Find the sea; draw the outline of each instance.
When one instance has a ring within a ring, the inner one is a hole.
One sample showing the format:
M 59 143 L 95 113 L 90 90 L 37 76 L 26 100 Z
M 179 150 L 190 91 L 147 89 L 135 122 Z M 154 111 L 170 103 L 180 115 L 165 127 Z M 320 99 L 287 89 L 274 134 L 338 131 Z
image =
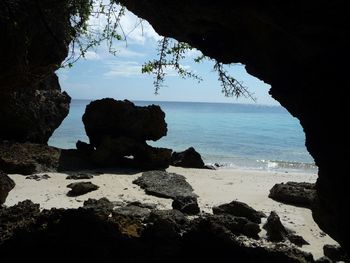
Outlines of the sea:
M 199 152 L 206 164 L 219 166 L 219 169 L 240 169 L 259 170 L 275 172 L 291 172 L 318 173 L 313 159 L 307 151 L 305 145 L 305 135 L 298 119 L 294 118 L 282 106 L 270 106 L 254 104 L 220 103 L 185 102 L 143 101 L 132 101 L 139 106 L 144 106 L 154 104 L 159 105 L 166 114 L 165 118 L 168 125 L 168 135 L 155 142 L 147 141 L 151 146 L 171 148 L 175 151 L 182 151 L 192 146 Z M 82 117 L 89 100 L 72 100 L 69 114 L 50 139 L 49 145 L 66 149 L 74 148 L 77 140 L 89 142 L 88 138 L 85 133 Z

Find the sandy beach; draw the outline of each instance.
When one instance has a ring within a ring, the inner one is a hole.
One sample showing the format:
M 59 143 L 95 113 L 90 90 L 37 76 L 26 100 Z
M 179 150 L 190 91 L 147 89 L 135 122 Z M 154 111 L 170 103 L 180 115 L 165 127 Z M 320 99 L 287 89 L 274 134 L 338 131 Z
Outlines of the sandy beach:
M 337 244 L 329 236 L 322 232 L 313 220 L 310 210 L 280 203 L 268 198 L 269 191 L 274 184 L 289 181 L 314 183 L 318 176 L 314 174 L 291 173 L 226 169 L 214 170 L 193 169 L 170 167 L 166 171 L 184 175 L 198 196 L 199 205 L 202 211 L 211 213 L 212 207 L 235 200 L 244 202 L 256 209 L 262 211 L 267 215 L 273 210 L 277 212 L 283 224 L 303 237 L 310 245 L 303 246 L 302 250 L 313 253 L 315 260 L 323 255 L 322 248 L 324 244 Z M 11 206 L 23 200 L 30 199 L 35 203 L 39 203 L 42 209 L 59 208 L 76 208 L 82 206 L 84 201 L 91 197 L 97 199 L 105 197 L 112 201 L 139 201 L 157 204 L 157 209 L 171 209 L 172 200 L 147 195 L 139 186 L 132 184 L 132 181 L 139 177 L 141 173 L 128 174 L 124 173 L 117 174 L 107 173 L 96 176 L 92 179 L 79 181 L 89 181 L 101 187 L 97 190 L 78 197 L 69 197 L 65 194 L 70 190 L 66 186 L 74 180 L 66 180 L 67 173 L 47 173 L 51 178 L 39 181 L 26 179 L 24 175 L 13 174 L 9 175 L 16 183 L 15 188 L 10 192 L 5 205 Z M 265 235 L 264 230 L 260 235 Z M 267 220 L 263 219 L 262 224 Z

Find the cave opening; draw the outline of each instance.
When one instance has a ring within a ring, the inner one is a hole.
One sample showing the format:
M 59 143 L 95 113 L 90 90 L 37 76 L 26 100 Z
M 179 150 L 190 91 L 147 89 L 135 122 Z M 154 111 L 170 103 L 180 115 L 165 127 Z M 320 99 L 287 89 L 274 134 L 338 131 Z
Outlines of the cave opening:
M 346 83 L 339 58 L 347 54 L 347 31 L 343 29 L 348 25 L 342 4 L 323 2 L 316 8 L 311 4 L 295 5 L 271 3 L 265 5 L 224 3 L 213 6 L 209 3 L 201 4 L 196 1 L 172 9 L 171 1 L 164 1 L 160 6 L 153 1 L 142 1 L 122 0 L 124 4 L 141 17 L 151 22 L 158 32 L 190 44 L 221 63 L 242 62 L 249 73 L 271 84 L 270 94 L 276 99 L 295 117 L 299 119 L 306 135 L 306 145 L 319 169 L 317 182 L 311 206 L 314 218 L 318 225 L 342 245 L 344 249 L 348 249 L 346 213 L 346 202 L 343 197 L 347 190 L 343 183 L 346 172 L 338 163 L 345 163 L 344 150 L 346 133 L 338 121 L 344 114 L 345 97 L 336 98 L 333 108 L 324 106 L 335 97 L 329 89 L 336 84 L 341 93 Z M 57 166 L 48 167 L 64 152 L 69 158 L 69 165 L 77 165 L 78 161 L 75 151 L 57 149 L 45 145 L 49 137 L 68 112 L 69 96 L 61 91 L 54 70 L 66 55 L 66 46 L 57 44 L 57 36 L 65 44 L 69 42 L 62 26 L 67 23 L 65 9 L 58 8 L 57 14 L 63 18 L 54 30 L 54 40 L 51 32 L 44 34 L 47 30 L 47 20 L 30 21 L 39 25 L 32 31 L 28 29 L 27 17 L 37 17 L 37 13 L 57 8 L 61 3 L 48 7 L 45 0 L 32 9 L 33 3 L 25 3 L 29 16 L 23 15 L 19 23 L 6 24 L 10 6 L 5 3 L 0 20 L 7 27 L 1 27 L 2 35 L 9 36 L 8 41 L 4 41 L 2 50 L 17 50 L 16 58 L 22 57 L 26 60 L 15 60 L 10 52 L 4 53 L 2 64 L 2 77 L 1 115 L 5 123 L 0 132 L 1 140 L 1 169 L 10 174 L 16 174 L 20 169 L 24 174 L 37 173 L 48 168 L 50 172 Z M 235 189 L 236 193 L 231 193 L 228 198 L 235 200 L 240 199 L 252 205 L 265 204 L 258 208 L 267 214 L 272 207 L 280 210 L 283 205 L 275 208 L 266 196 L 267 188 L 262 184 L 270 181 L 261 174 L 257 177 L 244 173 L 244 180 L 231 181 L 214 173 L 209 182 L 196 184 L 196 178 L 204 179 L 192 171 L 186 175 L 199 196 L 198 202 L 204 212 L 211 209 L 214 204 L 222 203 L 225 191 Z M 110 79 L 111 89 L 117 85 L 130 86 L 122 82 L 111 81 L 113 77 L 125 74 L 130 77 L 141 67 L 136 58 L 145 56 L 141 49 L 131 52 L 125 51 L 122 63 L 109 63 L 94 69 L 85 64 L 87 85 L 75 82 L 74 86 L 86 96 L 93 94 L 90 83 L 96 73 Z M 140 139 L 137 135 L 128 141 L 131 145 L 137 140 L 137 153 L 147 153 L 147 158 L 141 158 L 144 164 L 151 160 L 159 163 L 169 157 L 170 150 L 153 147 L 144 143 L 164 135 L 166 125 L 161 127 L 161 132 L 154 135 L 154 127 L 144 127 L 144 122 L 141 126 L 147 133 Z M 213 216 L 193 224 L 202 231 L 190 230 L 185 243 L 193 239 L 198 240 L 206 232 L 200 227 L 208 224 L 213 228 L 218 217 Z M 189 204 L 190 212 L 197 211 L 193 206 L 198 200 L 190 194 L 163 205 L 182 209 Z M 302 223 L 294 217 L 292 221 L 288 216 L 302 216 L 299 209 L 289 210 L 282 220 L 303 229 Z M 78 151 L 90 155 L 102 141 L 98 141 L 90 145 L 80 142 Z M 318 235 L 309 235 L 313 242 L 326 236 L 314 223 L 309 209 L 306 221 L 313 223 Z M 134 237 L 138 235 L 137 225 L 119 226 L 119 230 Z M 196 114 L 191 124 L 195 125 L 192 131 L 197 136 L 207 131 L 196 122 L 202 118 Z M 85 55 L 98 66 L 101 58 L 97 52 L 93 51 Z M 28 209 L 37 216 L 37 208 L 26 202 L 13 208 Z M 51 180 L 49 190 L 62 197 L 65 191 L 53 187 L 58 182 Z M 38 186 L 13 175 L 17 185 L 31 185 L 36 191 Z M 86 184 L 88 191 L 103 192 L 101 186 Z M 42 201 L 46 198 L 34 191 L 25 193 Z M 12 240 L 15 244 L 31 237 L 29 233 Z M 119 146 L 121 139 L 105 138 L 104 147 L 111 141 Z M 62 71 L 60 81 L 70 81 L 69 72 Z M 80 217 L 68 213 L 62 216 L 72 222 Z M 146 90 L 134 83 L 133 88 L 137 89 L 137 94 L 142 94 Z M 51 177 L 38 177 L 29 178 L 43 183 Z M 151 220 L 163 219 L 168 215 L 159 215 L 156 211 Z M 283 182 L 291 173 L 278 177 L 276 172 L 273 176 Z M 219 115 L 205 122 L 213 124 L 223 116 Z M 243 231 L 245 235 L 255 236 L 256 225 L 249 232 Z M 208 185 L 214 187 L 217 192 L 204 192 Z M 13 210 L 5 208 L 0 210 L 5 216 Z M 54 208 L 55 199 L 44 195 Z M 42 242 L 42 228 L 35 234 Z M 9 181 L 4 184 L 10 190 L 15 186 Z M 117 191 L 124 191 L 138 188 L 127 186 Z M 16 200 L 10 193 L 7 205 Z M 247 189 L 239 184 L 244 181 L 250 183 Z M 260 198 L 252 200 L 248 198 L 253 193 Z M 29 55 L 25 51 L 29 42 L 31 46 Z M 27 41 L 16 41 L 26 34 Z M 185 153 L 196 155 L 190 147 Z M 331 74 L 337 80 L 322 77 Z M 249 257 L 241 251 L 236 256 Z M 158 108 L 152 108 L 157 114 L 162 115 Z M 259 195 L 259 189 L 264 189 L 265 195 Z M 191 96 L 190 90 L 186 88 L 185 95 Z M 82 76 L 75 72 L 73 80 Z M 182 140 L 173 142 L 177 146 L 181 145 Z M 282 158 L 277 149 L 272 152 Z M 26 61 L 26 68 L 18 61 Z M 142 113 L 146 120 L 150 113 Z M 76 199 L 76 203 L 82 203 L 84 199 Z M 28 69 L 29 74 L 23 73 L 23 68 Z M 143 78 L 143 84 L 152 80 Z M 272 137 L 288 134 L 281 132 Z M 7 178 L 6 174 L 1 173 L 1 178 Z M 1 243 L 1 250 L 8 251 Z M 174 96 L 183 93 L 176 90 Z M 129 183 L 136 178 L 128 177 Z M 43 213 L 44 219 L 51 215 Z M 313 260 L 303 255 L 308 262 Z M 23 8 L 19 8 L 19 13 L 23 14 Z M 324 17 L 333 18 L 325 22 Z M 222 136 L 223 141 L 227 142 L 227 137 Z M 27 110 L 28 103 L 33 110 Z M 277 162 L 270 164 L 273 169 Z M 173 90 L 164 86 L 163 90 Z M 126 184 L 118 182 L 122 188 Z M 304 189 L 308 189 L 309 185 L 303 185 Z M 71 184 L 72 189 L 79 185 Z M 124 95 L 116 94 L 118 99 Z M 219 186 L 220 180 L 225 186 Z M 11 34 L 14 29 L 18 34 Z M 250 127 L 243 127 L 248 132 Z M 190 114 L 184 110 L 183 115 Z M 122 198 L 126 192 L 117 197 Z M 155 34 L 149 37 L 156 39 Z M 288 257 L 288 252 L 282 254 Z M 171 69 L 167 74 L 172 75 Z M 40 79 L 33 78 L 41 75 Z M 40 117 L 33 120 L 33 116 Z M 67 204 L 71 205 L 72 199 Z

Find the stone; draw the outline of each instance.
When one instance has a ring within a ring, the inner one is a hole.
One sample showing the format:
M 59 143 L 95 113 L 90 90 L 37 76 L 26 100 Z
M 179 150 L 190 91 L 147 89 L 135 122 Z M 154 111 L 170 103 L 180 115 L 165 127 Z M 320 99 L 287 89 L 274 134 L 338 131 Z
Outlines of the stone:
M 1 259 L 5 262 L 19 262 L 25 259 L 31 263 L 35 258 L 37 263 L 46 262 L 50 256 L 55 255 L 53 262 L 114 262 L 118 252 L 118 261 L 134 263 L 139 262 L 206 262 L 206 260 L 224 262 L 233 257 L 238 262 L 254 263 L 258 261 L 265 263 L 314 263 L 312 256 L 293 247 L 281 244 L 276 245 L 247 237 L 243 234 L 236 235 L 227 228 L 233 229 L 234 224 L 243 225 L 250 220 L 242 218 L 235 218 L 229 215 L 202 215 L 194 219 L 190 220 L 178 210 L 153 210 L 147 219 L 141 221 L 139 217 L 116 215 L 108 216 L 112 204 L 107 199 L 103 198 L 98 200 L 89 199 L 83 208 L 73 209 L 60 209 L 40 210 L 39 206 L 29 201 L 22 202 L 12 207 L 0 208 L 0 249 Z M 221 220 L 221 218 L 231 217 L 230 221 Z M 41 250 L 39 258 L 37 250 L 38 246 Z
M 271 85 L 269 94 L 288 110 L 291 115 L 299 120 L 306 137 L 305 145 L 318 167 L 318 177 L 316 185 L 317 197 L 312 209 L 314 219 L 323 231 L 339 242 L 346 251 L 350 254 L 350 227 L 347 214 L 349 202 L 343 197 L 348 195 L 348 169 L 346 165 L 338 165 L 348 163 L 348 157 L 344 153 L 348 152 L 348 130 L 344 128 L 344 122 L 348 117 L 347 111 L 348 97 L 342 95 L 347 93 L 348 81 L 348 69 L 344 64 L 344 59 L 349 58 L 349 47 L 350 31 L 346 28 L 349 24 L 346 2 L 339 1 L 335 4 L 329 1 L 319 1 L 315 10 L 313 1 L 299 1 L 291 3 L 284 1 L 274 1 L 262 4 L 261 1 L 246 2 L 228 1 L 215 2 L 195 0 L 183 4 L 170 0 L 120 0 L 122 4 L 139 17 L 147 20 L 159 34 L 184 42 L 198 49 L 205 55 L 220 62 L 227 64 L 241 62 L 248 73 Z M 336 87 L 335 91 L 329 87 Z M 328 78 L 323 76 L 333 76 Z
M 283 203 L 288 204 L 309 208 L 311 208 L 314 201 L 316 195 L 316 191 L 315 184 L 302 182 L 288 182 L 286 183 L 276 184 L 271 188 L 270 192 L 269 197 L 275 200 Z
M 44 174 L 42 175 L 36 174 L 28 176 L 27 175 L 25 179 L 29 179 L 38 181 L 42 180 L 46 180 L 52 177 L 48 176 L 50 175 Z
M 172 151 L 171 149 L 161 148 L 156 148 L 148 145 L 146 140 L 156 140 L 167 134 L 167 125 L 164 119 L 166 115 L 159 106 L 153 105 L 142 107 L 136 106 L 131 102 L 126 100 L 120 101 L 108 98 L 92 101 L 86 108 L 83 118 L 85 129 L 91 144 L 77 142 L 77 147 L 80 152 L 87 155 L 93 163 L 103 167 L 108 167 L 123 166 L 139 168 L 147 170 L 158 169 L 164 169 L 169 167 Z
M 271 211 L 266 223 L 262 226 L 267 232 L 267 239 L 272 242 L 282 242 L 288 239 L 290 242 L 300 247 L 304 245 L 309 245 L 309 244 L 302 236 L 294 234 L 291 230 L 285 228 L 281 222 L 279 217 L 275 211 Z
M 163 171 L 150 171 L 142 173 L 140 177 L 133 181 L 133 183 L 139 186 L 145 190 L 146 194 L 154 195 L 158 197 L 169 198 L 175 199 L 180 196 L 184 197 L 191 196 L 195 197 L 196 196 L 193 192 L 193 189 L 184 176 L 174 173 L 170 173 Z
M 238 236 L 240 235 L 244 235 L 251 238 L 255 239 L 259 239 L 259 235 L 258 235 L 261 230 L 258 224 L 252 222 L 248 219 L 244 217 L 238 217 L 228 214 L 215 214 L 207 217 L 211 222 L 218 225 L 223 226 L 233 233 L 233 234 Z
M 152 211 L 148 208 L 143 207 L 134 205 L 128 205 L 126 206 L 120 207 L 113 210 L 112 214 L 115 216 L 116 215 L 120 215 L 124 216 L 140 218 L 140 219 L 144 220 L 148 218 L 151 212 Z
M 127 100 L 119 101 L 109 98 L 94 101 L 87 105 L 86 110 L 83 116 L 83 121 L 86 133 L 90 140 L 90 144 L 97 148 L 105 137 L 117 138 L 120 137 L 125 137 L 134 139 L 138 141 L 154 140 L 154 141 L 159 139 L 167 134 L 167 125 L 164 119 L 165 118 L 165 114 L 159 106 L 153 105 L 144 107 L 136 106 L 131 102 Z
M 73 197 L 82 195 L 92 191 L 98 190 L 97 189 L 100 187 L 90 182 L 78 182 L 76 183 L 72 183 L 68 185 L 67 186 L 67 187 L 72 189 L 67 194 L 67 196 Z
M 177 196 L 172 203 L 173 210 L 174 209 L 176 209 L 180 211 L 185 214 L 191 215 L 195 215 L 199 213 L 200 211 L 197 200 L 197 197 L 193 196 Z
M 66 179 L 71 180 L 77 180 L 88 179 L 92 179 L 93 177 L 93 175 L 88 173 L 82 172 L 78 172 L 76 173 L 72 173 L 67 176 Z
M 71 28 L 70 18 L 72 10 L 66 1 L 55 2 L 44 0 L 38 4 L 28 0 L 19 0 L 11 1 L 5 0 L 2 4 L 0 11 L 0 19 L 2 40 L 0 44 L 1 56 L 0 69 L 1 74 L 0 79 L 0 140 L 9 140 L 19 142 L 28 142 L 46 144 L 49 138 L 67 115 L 69 110 L 70 98 L 66 92 L 62 92 L 55 71 L 59 68 L 61 63 L 67 57 L 71 38 Z M 54 16 L 50 10 L 55 9 Z
M 30 143 L 13 143 L 6 141 L 0 141 L 0 169 L 7 173 L 20 174 L 28 175 L 37 173 L 46 172 L 53 172 L 57 171 L 61 154 L 61 150 L 54 147 L 51 147 L 46 145 Z
M 6 174 L 0 171 L 0 206 L 4 203 L 5 203 L 7 197 L 9 192 L 15 187 L 15 182 Z
M 279 217 L 275 211 L 271 211 L 266 223 L 265 223 L 263 227 L 267 232 L 267 237 L 269 241 L 276 242 L 281 242 L 286 240 L 288 233 L 288 232 L 282 224 Z
M 267 216 L 262 212 L 256 211 L 256 210 L 246 204 L 242 202 L 236 201 L 232 201 L 232 202 L 213 207 L 213 213 L 216 214 L 228 214 L 240 217 L 245 217 L 251 221 L 255 223 L 261 223 L 261 218 Z
M 171 157 L 171 165 L 176 166 L 188 168 L 204 168 L 204 163 L 202 159 L 200 154 L 192 147 L 191 147 L 186 150 L 182 152 L 173 152 L 172 156 Z
M 324 256 L 320 258 L 315 261 L 315 263 L 332 263 L 334 262 L 327 257 Z
M 349 256 L 346 253 L 339 245 L 324 245 L 323 248 L 324 255 L 333 261 L 337 262 L 340 261 L 349 262 L 350 260 Z

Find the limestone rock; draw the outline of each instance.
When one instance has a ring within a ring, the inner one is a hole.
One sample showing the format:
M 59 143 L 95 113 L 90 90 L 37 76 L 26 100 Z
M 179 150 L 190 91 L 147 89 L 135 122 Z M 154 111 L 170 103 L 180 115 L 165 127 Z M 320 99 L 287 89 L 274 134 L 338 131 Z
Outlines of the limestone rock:
M 92 101 L 86 108 L 83 118 L 86 133 L 90 140 L 90 144 L 97 148 L 105 137 L 117 138 L 120 137 L 126 137 L 134 139 L 138 141 L 152 140 L 156 141 L 167 134 L 167 125 L 164 119 L 165 115 L 159 106 L 153 105 L 145 107 L 136 106 L 131 102 L 126 100 L 122 101 L 118 101 L 110 98 Z
M 236 201 L 232 201 L 232 202 L 213 207 L 213 213 L 216 214 L 228 214 L 239 217 L 245 217 L 251 221 L 255 223 L 261 223 L 261 218 L 267 216 L 262 212 L 256 211 L 256 210 L 246 204 L 242 202 Z
M 191 196 L 197 197 L 193 192 L 193 189 L 184 176 L 174 173 L 170 173 L 163 171 L 149 171 L 143 173 L 140 177 L 133 181 L 134 184 L 138 185 L 145 190 L 146 193 L 152 195 L 165 198 L 170 198 L 175 199 L 180 196 L 184 197 Z
M 5 141 L 1 142 L 0 140 L 0 168 L 5 172 L 10 173 L 14 173 L 27 175 L 36 173 L 47 172 L 52 172 L 56 171 L 59 165 L 61 150 L 46 145 L 30 143 L 13 143 Z
M 269 197 L 277 201 L 288 204 L 300 206 L 308 208 L 312 208 L 311 207 L 314 201 L 316 195 L 316 191 L 315 184 L 303 182 L 299 183 L 300 182 L 286 182 L 288 183 L 275 184 L 270 191 Z
M 302 236 L 294 234 L 293 232 L 288 229 L 285 228 L 281 222 L 279 217 L 275 211 L 271 211 L 271 212 L 267 220 L 263 227 L 267 232 L 267 237 L 269 241 L 276 242 L 282 242 L 288 239 L 290 242 L 300 247 L 304 245 L 308 245 L 309 244 Z
M 0 206 L 4 203 L 5 203 L 7 197 L 9 192 L 15 187 L 15 182 L 6 174 L 0 171 Z
M 204 168 L 204 163 L 202 159 L 200 154 L 192 147 L 191 147 L 186 150 L 182 152 L 173 152 L 171 159 L 171 165 L 176 166 L 188 168 Z
M 191 215 L 195 215 L 199 213 L 200 211 L 197 200 L 197 197 L 193 196 L 177 196 L 172 203 L 173 210 L 174 209 L 176 209 L 180 211 L 185 214 Z
M 82 195 L 92 191 L 98 190 L 97 189 L 100 187 L 90 182 L 78 182 L 76 183 L 72 183 L 66 186 L 69 188 L 71 188 L 71 189 L 67 194 L 67 196 L 71 196 L 72 197 Z

